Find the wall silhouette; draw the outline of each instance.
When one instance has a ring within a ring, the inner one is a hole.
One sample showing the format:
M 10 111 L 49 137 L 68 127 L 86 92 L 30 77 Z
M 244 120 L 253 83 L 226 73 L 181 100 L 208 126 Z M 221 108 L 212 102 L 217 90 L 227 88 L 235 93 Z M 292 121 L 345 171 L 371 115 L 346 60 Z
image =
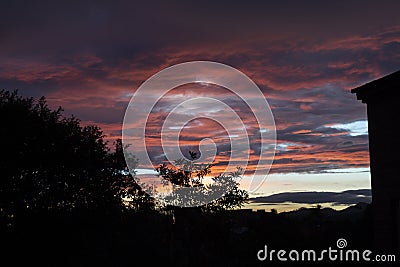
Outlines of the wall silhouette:
M 398 90 L 400 90 L 400 70 L 391 74 L 363 85 L 350 91 L 356 94 L 357 98 L 368 105 L 367 106 L 369 141 L 373 213 L 374 235 L 374 242 L 375 250 L 385 253 L 392 252 L 399 252 L 400 248 L 400 197 L 399 158 L 398 154 L 400 150 L 398 126 L 399 120 L 399 104 L 396 95 Z

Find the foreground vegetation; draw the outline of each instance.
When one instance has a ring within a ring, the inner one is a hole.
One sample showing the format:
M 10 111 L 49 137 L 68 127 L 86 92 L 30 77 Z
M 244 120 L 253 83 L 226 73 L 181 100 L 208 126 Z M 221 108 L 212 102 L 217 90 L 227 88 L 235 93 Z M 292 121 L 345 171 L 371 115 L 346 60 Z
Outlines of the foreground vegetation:
M 13 266 L 27 264 L 38 266 L 135 266 L 143 262 L 151 265 L 160 263 L 181 266 L 241 266 L 266 265 L 257 260 L 256 253 L 266 245 L 278 248 L 310 248 L 331 246 L 338 238 L 345 237 L 357 248 L 368 247 L 370 243 L 370 217 L 368 211 L 356 220 L 346 221 L 325 220 L 318 209 L 301 219 L 288 217 L 283 214 L 235 210 L 248 200 L 248 193 L 238 189 L 238 184 L 232 179 L 241 173 L 215 176 L 215 180 L 231 189 L 223 197 L 209 204 L 197 208 L 178 208 L 159 205 L 139 187 L 126 164 L 121 140 L 117 140 L 110 149 L 100 128 L 94 125 L 82 126 L 78 118 L 62 116 L 62 109 L 52 110 L 48 107 L 44 98 L 36 100 L 19 96 L 17 92 L 0 91 L 0 116 L 2 123 L 0 138 L 3 143 L 0 158 L 0 237 L 4 248 L 0 251 L 3 262 L 11 262 Z M 200 185 L 202 177 L 211 172 L 211 165 L 201 170 L 175 169 L 167 165 L 162 165 L 157 169 L 161 178 L 178 185 L 195 188 Z M 190 159 L 181 161 L 185 165 L 190 164 Z M 122 199 L 131 199 L 129 206 Z

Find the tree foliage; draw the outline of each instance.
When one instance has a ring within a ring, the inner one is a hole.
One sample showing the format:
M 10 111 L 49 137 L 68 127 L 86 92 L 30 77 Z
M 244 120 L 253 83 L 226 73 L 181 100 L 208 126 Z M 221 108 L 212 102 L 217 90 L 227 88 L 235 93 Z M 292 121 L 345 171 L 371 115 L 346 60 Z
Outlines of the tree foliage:
M 124 158 L 121 139 L 115 142 L 115 151 L 111 152 L 100 128 L 95 125 L 81 126 L 80 120 L 74 117 L 66 117 L 62 115 L 62 109 L 51 110 L 48 106 L 44 97 L 36 101 L 32 98 L 26 98 L 19 96 L 17 91 L 12 92 L 1 90 L 0 95 L 0 118 L 1 122 L 0 139 L 3 143 L 0 158 L 0 217 L 9 219 L 29 211 L 60 210 L 64 211 L 81 209 L 100 210 L 107 213 L 124 209 L 122 198 L 135 196 L 141 198 L 145 195 L 137 185 L 136 181 L 129 175 Z
M 0 220 L 10 222 L 29 213 L 46 212 L 96 211 L 107 214 L 129 210 L 142 210 L 155 209 L 155 202 L 139 185 L 135 175 L 136 158 L 129 154 L 124 154 L 124 148 L 121 139 L 114 141 L 114 150 L 110 149 L 100 128 L 95 125 L 82 126 L 79 118 L 64 116 L 61 108 L 53 110 L 48 106 L 44 97 L 37 100 L 20 96 L 17 91 L 12 92 L 3 90 L 0 93 L 0 117 L 2 124 L 0 130 L 0 140 L 2 140 L 2 152 L 0 156 Z M 214 176 L 212 184 L 204 184 L 204 177 L 211 175 L 212 164 L 194 163 L 197 157 L 196 153 L 191 152 L 191 160 L 179 159 L 175 162 L 176 168 L 163 163 L 157 170 L 162 179 L 177 186 L 191 189 L 195 192 L 204 192 L 215 195 L 225 189 L 226 194 L 201 208 L 207 211 L 231 209 L 242 206 L 248 199 L 247 192 L 238 188 L 241 169 L 236 172 Z M 127 166 L 126 161 L 131 161 Z
M 164 182 L 173 184 L 174 190 L 167 200 L 172 200 L 177 206 L 195 206 L 199 200 L 210 199 L 214 199 L 211 202 L 201 205 L 201 209 L 206 212 L 212 212 L 224 210 L 228 210 L 242 207 L 248 201 L 249 197 L 248 192 L 239 188 L 239 181 L 243 172 L 243 168 L 237 167 L 237 170 L 228 174 L 220 174 L 211 178 L 212 183 L 208 184 L 203 183 L 206 176 L 211 174 L 211 169 L 213 165 L 210 163 L 196 163 L 197 153 L 189 150 L 190 160 L 184 158 L 175 160 L 173 165 L 169 165 L 165 163 L 161 164 L 156 170 Z

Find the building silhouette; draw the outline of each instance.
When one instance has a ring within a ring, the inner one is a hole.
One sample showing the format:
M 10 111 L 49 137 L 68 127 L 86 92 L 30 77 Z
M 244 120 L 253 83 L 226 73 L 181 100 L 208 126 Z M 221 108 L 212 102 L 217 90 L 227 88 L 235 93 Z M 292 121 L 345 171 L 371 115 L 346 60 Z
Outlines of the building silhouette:
M 400 179 L 399 175 L 400 167 L 399 155 L 400 149 L 398 125 L 400 104 L 395 92 L 400 90 L 400 71 L 398 71 L 358 87 L 350 91 L 356 94 L 357 99 L 367 104 L 370 161 L 372 196 L 373 227 L 374 229 L 374 248 L 376 252 L 389 253 L 399 253 L 400 249 Z

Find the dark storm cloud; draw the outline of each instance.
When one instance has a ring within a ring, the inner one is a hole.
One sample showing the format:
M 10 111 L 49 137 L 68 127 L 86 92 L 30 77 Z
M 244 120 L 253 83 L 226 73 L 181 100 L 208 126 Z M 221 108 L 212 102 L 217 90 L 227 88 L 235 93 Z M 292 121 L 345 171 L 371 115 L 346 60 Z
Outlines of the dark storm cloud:
M 185 1 L 174 1 L 166 3 L 162 1 L 39 1 L 32 2 L 19 1 L 2 1 L 0 31 L 3 38 L 3 53 L 20 57 L 45 56 L 62 56 L 62 54 L 94 52 L 111 61 L 121 57 L 132 58 L 139 53 L 151 51 L 171 45 L 187 44 L 228 41 L 235 40 L 237 35 L 244 39 L 265 36 L 271 39 L 290 36 L 299 40 L 342 37 L 356 33 L 362 34 L 398 24 L 397 8 L 398 2 L 394 1 L 375 2 L 371 1 L 364 1 L 361 6 L 358 1 L 349 1 L 345 3 L 322 3 L 318 1 L 299 2 L 269 1 L 246 4 L 229 1 L 210 1 L 194 3 Z

